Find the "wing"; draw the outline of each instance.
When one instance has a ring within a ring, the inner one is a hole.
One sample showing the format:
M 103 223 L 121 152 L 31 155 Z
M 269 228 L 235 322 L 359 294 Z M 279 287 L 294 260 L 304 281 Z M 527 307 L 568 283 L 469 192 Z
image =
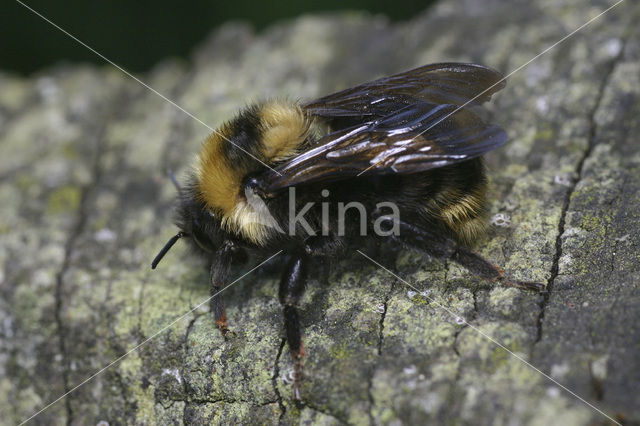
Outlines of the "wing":
M 310 114 L 330 120 L 340 117 L 383 117 L 395 111 L 412 104 L 419 100 L 439 104 L 463 105 L 468 102 L 473 106 L 489 100 L 492 94 L 502 89 L 506 84 L 501 74 L 490 68 L 474 64 L 454 63 L 440 63 L 427 65 L 357 86 L 326 96 L 302 105 Z
M 368 121 L 329 134 L 289 161 L 279 165 L 274 171 L 268 169 L 261 178 L 265 193 L 271 194 L 290 186 L 321 181 L 332 181 L 357 177 L 365 171 L 367 176 L 391 174 L 408 174 L 445 166 L 474 158 L 506 143 L 506 133 L 498 127 L 486 123 L 471 111 L 452 104 L 439 104 L 422 101 L 416 101 L 383 118 Z

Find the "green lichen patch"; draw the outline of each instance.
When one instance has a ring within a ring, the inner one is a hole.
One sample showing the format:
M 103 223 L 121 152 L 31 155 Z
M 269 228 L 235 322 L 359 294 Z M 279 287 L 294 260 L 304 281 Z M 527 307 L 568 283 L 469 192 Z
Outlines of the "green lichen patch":
M 476 242 L 475 249 L 517 279 L 550 283 L 548 296 L 500 287 L 480 280 L 461 267 L 411 250 L 371 246 L 360 249 L 392 272 L 384 271 L 358 253 L 315 267 L 300 306 L 306 351 L 301 405 L 293 402 L 290 378 L 292 363 L 282 328 L 282 312 L 278 301 L 279 259 L 224 290 L 229 326 L 237 335 L 226 341 L 216 329 L 208 305 L 208 264 L 178 243 L 153 272 L 149 262 L 176 230 L 170 219 L 176 193 L 166 170 L 182 177 L 209 130 L 111 67 L 64 66 L 24 80 L 0 75 L 0 374 L 0 416 L 4 423 L 17 423 L 118 358 L 127 355 L 35 419 L 41 424 L 176 424 L 276 424 L 587 424 L 607 419 L 522 362 L 526 360 L 611 416 L 637 423 L 638 352 L 638 246 L 640 154 L 637 143 L 639 106 L 637 5 L 625 2 L 513 75 L 488 106 L 490 119 L 505 128 L 510 142 L 486 156 L 490 181 L 487 234 Z M 140 78 L 214 128 L 251 100 L 280 95 L 308 99 L 431 61 L 474 61 L 508 73 L 602 11 L 607 5 L 541 0 L 524 4 L 441 2 L 411 21 L 391 24 L 385 18 L 359 14 L 299 17 L 256 35 L 246 24 L 229 24 L 215 31 L 187 63 L 164 62 Z M 232 268 L 233 280 L 264 259 Z M 495 215 L 509 216 L 509 223 L 490 221 Z

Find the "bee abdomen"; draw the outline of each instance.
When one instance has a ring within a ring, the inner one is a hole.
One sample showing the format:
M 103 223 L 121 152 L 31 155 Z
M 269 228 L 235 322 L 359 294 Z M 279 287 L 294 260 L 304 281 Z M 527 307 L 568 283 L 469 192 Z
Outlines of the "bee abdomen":
M 485 187 L 477 188 L 471 193 L 465 195 L 455 202 L 450 204 L 443 209 L 441 213 L 442 219 L 455 234 L 459 241 L 469 244 L 479 236 L 484 233 L 486 226 Z
M 469 244 L 485 232 L 486 224 L 486 199 L 487 185 L 484 167 L 481 159 L 475 159 L 467 162 L 458 164 L 443 171 L 442 175 L 437 176 L 439 181 L 437 188 L 430 198 L 425 207 L 428 216 L 442 223 L 459 242 Z

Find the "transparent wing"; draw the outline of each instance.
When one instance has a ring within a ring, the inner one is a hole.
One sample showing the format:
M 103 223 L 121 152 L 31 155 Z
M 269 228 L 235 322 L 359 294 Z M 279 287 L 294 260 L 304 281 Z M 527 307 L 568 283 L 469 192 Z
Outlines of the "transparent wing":
M 493 69 L 476 64 L 454 63 L 440 63 L 427 65 L 337 92 L 302 105 L 310 114 L 330 120 L 340 117 L 384 117 L 395 111 L 419 101 L 423 101 L 440 104 L 462 105 L 474 99 L 469 105 L 477 105 L 489 100 L 492 94 L 502 89 L 506 84 L 501 74 Z

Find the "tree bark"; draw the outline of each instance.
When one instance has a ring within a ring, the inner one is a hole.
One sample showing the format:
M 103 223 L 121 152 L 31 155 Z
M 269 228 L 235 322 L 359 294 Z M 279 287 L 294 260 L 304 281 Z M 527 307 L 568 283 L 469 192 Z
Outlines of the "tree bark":
M 507 145 L 487 156 L 490 180 L 490 218 L 506 214 L 508 223 L 494 222 L 475 248 L 517 279 L 549 283 L 546 295 L 490 286 L 453 263 L 443 263 L 412 251 L 388 252 L 363 247 L 363 252 L 403 278 L 399 280 L 358 253 L 317 269 L 300 306 L 307 353 L 301 404 L 294 404 L 289 379 L 292 366 L 282 328 L 282 315 L 277 296 L 280 259 L 248 275 L 224 291 L 229 327 L 238 334 L 227 342 L 219 335 L 208 309 L 208 267 L 178 243 L 154 272 L 149 261 L 176 230 L 171 221 L 175 191 L 166 171 L 184 174 L 209 129 L 111 66 L 63 65 L 29 78 L 0 74 L 0 389 L 0 422 L 22 422 L 67 392 L 71 393 L 32 419 L 43 424 L 275 423 L 352 424 L 604 424 L 611 421 L 595 408 L 617 421 L 640 422 L 640 235 L 640 145 L 637 140 L 640 104 L 640 4 L 626 1 L 508 78 L 508 84 L 488 105 L 491 116 L 511 136 Z M 605 1 L 455 1 L 442 2 L 409 21 L 391 24 L 383 17 L 358 14 L 301 17 L 256 34 L 244 24 L 228 24 L 215 31 L 187 63 L 169 59 L 139 78 L 215 129 L 249 100 L 275 96 L 309 99 L 358 83 L 431 62 L 464 61 L 486 64 L 508 74 L 612 4 Z M 252 259 L 248 265 L 231 269 L 234 280 L 265 259 Z

